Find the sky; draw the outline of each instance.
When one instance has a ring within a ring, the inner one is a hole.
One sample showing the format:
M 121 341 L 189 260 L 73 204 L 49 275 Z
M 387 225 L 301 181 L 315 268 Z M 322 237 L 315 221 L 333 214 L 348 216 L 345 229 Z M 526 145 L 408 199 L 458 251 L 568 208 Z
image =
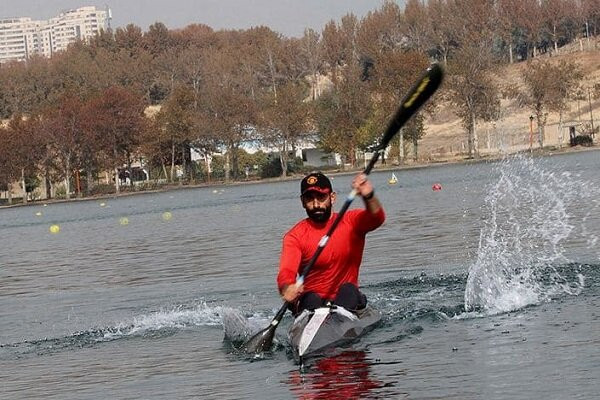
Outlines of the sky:
M 377 9 L 383 4 L 383 0 L 0 0 L 0 19 L 11 17 L 30 17 L 34 19 L 46 19 L 58 15 L 60 11 L 89 5 L 103 8 L 107 6 L 111 8 L 113 16 L 112 28 L 122 27 L 130 23 L 140 26 L 144 31 L 153 23 L 159 21 L 171 29 L 181 28 L 191 23 L 203 23 L 215 29 L 245 29 L 253 26 L 264 25 L 287 36 L 301 36 L 305 28 L 311 28 L 320 31 L 330 19 L 339 21 L 342 16 L 351 12 L 360 18 L 364 16 L 370 11 Z M 403 4 L 404 0 L 397 0 L 398 4 Z

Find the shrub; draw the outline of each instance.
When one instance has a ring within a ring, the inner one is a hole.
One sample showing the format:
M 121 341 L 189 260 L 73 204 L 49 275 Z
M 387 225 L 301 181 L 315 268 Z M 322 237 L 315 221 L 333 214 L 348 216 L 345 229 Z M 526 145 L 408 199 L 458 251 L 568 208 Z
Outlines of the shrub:
M 591 136 L 587 135 L 579 135 L 574 138 L 573 142 L 573 146 L 575 146 L 579 145 L 589 147 L 589 146 L 593 146 L 593 140 Z

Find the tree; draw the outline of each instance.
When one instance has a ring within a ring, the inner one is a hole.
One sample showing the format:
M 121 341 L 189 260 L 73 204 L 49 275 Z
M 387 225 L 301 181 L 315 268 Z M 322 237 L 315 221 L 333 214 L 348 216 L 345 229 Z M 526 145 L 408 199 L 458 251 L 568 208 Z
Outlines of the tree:
M 464 47 L 457 51 L 456 56 L 449 65 L 449 74 L 447 84 L 450 102 L 457 108 L 456 114 L 461 118 L 463 125 L 467 132 L 468 152 L 470 158 L 478 158 L 478 139 L 476 131 L 476 124 L 477 120 L 491 121 L 497 118 L 500 102 L 498 89 L 491 78 L 491 69 L 489 47 L 482 42 L 477 46 Z
M 349 162 L 353 167 L 356 163 L 356 150 L 360 149 L 365 150 L 374 143 L 374 135 L 372 130 L 365 129 L 364 125 L 368 124 L 372 104 L 367 89 L 367 83 L 360 80 L 361 69 L 357 66 L 348 66 L 343 71 L 343 76 L 332 90 L 322 95 L 317 101 L 317 110 L 316 119 L 318 130 L 320 134 L 320 146 L 326 151 L 339 153 L 345 162 Z
M 18 142 L 10 131 L 2 125 L 0 123 L 0 190 L 8 192 L 8 203 L 12 205 L 12 193 L 11 186 L 17 179 L 18 173 L 18 169 L 15 161 L 17 157 L 18 146 Z
M 104 154 L 105 166 L 114 171 L 115 186 L 116 192 L 120 193 L 119 168 L 125 165 L 130 165 L 134 150 L 138 147 L 140 137 L 147 127 L 147 121 L 144 115 L 145 102 L 131 92 L 121 87 L 110 87 L 92 100 L 90 105 L 95 111 L 95 119 L 90 125 L 101 142 L 101 147 Z
M 8 162 L 6 175 L 9 186 L 14 181 L 19 180 L 21 186 L 24 194 L 22 200 L 25 205 L 27 202 L 27 186 L 26 182 L 27 178 L 33 176 L 37 169 L 37 165 L 40 155 L 39 141 L 36 132 L 36 126 L 39 122 L 37 117 L 24 118 L 21 114 L 16 114 L 9 122 L 6 133 L 7 141 L 6 140 L 7 148 Z
M 431 35 L 431 29 L 432 25 L 425 6 L 420 0 L 407 0 L 404 12 L 404 22 L 403 26 L 405 30 L 405 34 L 408 39 L 408 46 L 412 49 L 425 53 L 429 50 L 430 46 L 428 39 Z
M 233 171 L 234 179 L 239 174 L 236 151 L 244 141 L 250 139 L 258 114 L 255 95 L 257 88 L 252 78 L 252 69 L 251 60 L 238 46 L 245 46 L 238 37 L 227 46 L 222 48 L 211 48 L 206 50 L 204 69 L 205 82 L 203 86 L 203 96 L 199 99 L 198 118 L 200 127 L 212 138 L 216 148 L 222 149 L 226 156 L 225 177 L 226 181 L 230 179 L 230 171 Z
M 498 0 L 496 4 L 496 9 L 498 24 L 497 31 L 499 36 L 504 42 L 508 49 L 509 61 L 512 65 L 514 61 L 514 50 L 519 37 L 516 37 L 520 31 L 519 21 L 524 11 L 522 7 L 522 0 Z
M 80 99 L 72 95 L 65 95 L 56 107 L 46 108 L 43 115 L 43 127 L 46 147 L 53 158 L 59 163 L 61 172 L 60 176 L 65 181 L 66 198 L 69 199 L 71 192 L 71 180 L 74 170 L 79 168 L 79 162 L 83 159 L 82 154 L 83 125 L 82 116 L 82 104 Z M 77 188 L 78 195 L 80 192 L 78 186 Z
M 158 131 L 166 133 L 167 142 L 171 150 L 170 162 L 171 166 L 170 170 L 169 181 L 173 183 L 175 166 L 178 154 L 180 163 L 184 172 L 184 179 L 187 177 L 191 159 L 190 154 L 190 144 L 194 139 L 194 135 L 196 131 L 195 108 L 196 98 L 194 92 L 190 89 L 183 86 L 178 86 L 167 100 L 156 117 L 158 125 Z
M 566 100 L 573 95 L 582 76 L 580 69 L 575 63 L 564 61 L 557 63 L 549 61 L 535 60 L 528 63 L 523 73 L 523 78 L 525 85 L 524 90 L 516 94 L 517 99 L 521 105 L 530 107 L 537 121 L 538 129 L 538 142 L 541 149 L 543 147 L 544 137 L 544 133 L 547 117 L 549 111 L 562 112 L 566 106 Z
M 389 119 L 397 109 L 403 97 L 428 64 L 428 60 L 422 53 L 412 50 L 393 49 L 381 53 L 374 61 L 372 84 L 372 94 L 375 110 L 371 118 L 373 122 L 372 127 L 371 138 L 381 133 Z M 404 159 L 404 139 L 408 140 L 413 144 L 414 158 L 417 159 L 418 142 L 425 133 L 424 123 L 409 123 L 392 143 L 398 147 L 398 162 L 402 163 Z M 434 107 L 434 103 L 429 102 L 425 110 L 430 110 Z
M 456 48 L 458 44 L 456 36 L 458 27 L 456 26 L 462 23 L 459 18 L 452 18 L 452 12 L 446 0 L 429 0 L 427 7 L 427 13 L 429 25 L 428 34 L 428 41 L 436 55 L 436 58 L 441 61 L 446 65 L 450 56 L 450 52 Z
M 477 120 L 489 121 L 497 118 L 500 103 L 498 90 L 491 78 L 496 62 L 493 52 L 495 21 L 495 13 L 490 1 L 482 0 L 473 0 L 466 2 L 455 1 L 451 10 L 463 21 L 463 27 L 456 33 L 460 46 L 448 64 L 447 92 L 449 100 L 457 109 L 456 113 L 461 119 L 467 133 L 467 137 L 469 157 L 478 157 L 476 126 Z
M 311 29 L 307 29 L 300 41 L 300 55 L 304 60 L 310 85 L 310 96 L 311 100 L 315 100 L 321 93 L 321 88 L 319 80 L 320 76 L 324 69 L 324 62 L 322 52 L 322 46 L 319 33 Z
M 292 82 L 290 82 L 279 87 L 277 98 L 267 93 L 262 110 L 262 117 L 259 124 L 261 132 L 261 140 L 264 144 L 274 146 L 278 149 L 282 173 L 282 177 L 286 176 L 288 168 L 288 152 L 296 147 L 299 141 L 308 130 L 311 107 L 304 101 L 307 96 L 307 88 L 303 85 Z
M 574 6 L 573 1 L 565 0 L 542 0 L 541 5 L 541 10 L 543 18 L 545 34 L 549 37 L 553 44 L 554 52 L 558 54 L 559 48 L 559 42 L 567 35 L 560 30 L 564 25 L 565 21 L 569 16 L 571 10 Z

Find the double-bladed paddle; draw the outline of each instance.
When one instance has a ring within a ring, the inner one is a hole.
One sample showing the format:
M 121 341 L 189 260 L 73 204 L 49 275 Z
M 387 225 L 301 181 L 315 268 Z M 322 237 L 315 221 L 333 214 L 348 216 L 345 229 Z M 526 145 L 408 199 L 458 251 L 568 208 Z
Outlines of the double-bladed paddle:
M 425 72 L 404 98 L 399 108 L 390 122 L 380 142 L 374 149 L 373 156 L 363 172 L 367 176 L 392 139 L 401 128 L 435 92 L 443 80 L 443 69 L 437 64 L 432 64 Z M 285 302 L 276 314 L 269 326 L 259 332 L 244 343 L 243 348 L 247 354 L 259 354 L 271 348 L 275 331 L 288 308 L 289 302 Z M 347 197 L 336 218 L 327 232 L 321 239 L 314 254 L 302 271 L 296 283 L 302 284 L 326 245 L 329 239 L 357 194 L 354 188 Z

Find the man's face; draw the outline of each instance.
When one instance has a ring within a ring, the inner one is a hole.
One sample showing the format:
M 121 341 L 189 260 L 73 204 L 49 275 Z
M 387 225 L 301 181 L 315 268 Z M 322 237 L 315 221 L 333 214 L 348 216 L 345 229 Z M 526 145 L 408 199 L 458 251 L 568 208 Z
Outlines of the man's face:
M 309 218 L 314 221 L 320 223 L 328 221 L 331 215 L 332 207 L 335 201 L 335 192 L 329 193 L 324 193 L 312 190 L 306 192 L 301 196 L 302 204 L 306 211 Z

